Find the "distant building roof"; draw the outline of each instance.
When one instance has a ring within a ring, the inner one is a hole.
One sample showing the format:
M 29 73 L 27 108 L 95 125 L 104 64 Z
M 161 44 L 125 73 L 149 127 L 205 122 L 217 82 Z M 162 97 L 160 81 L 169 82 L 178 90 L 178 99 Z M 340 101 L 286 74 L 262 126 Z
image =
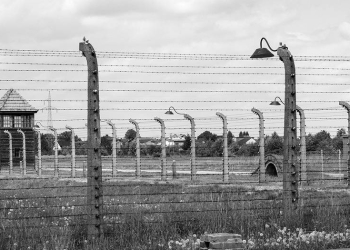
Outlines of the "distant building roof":
M 238 141 L 237 142 L 238 145 L 241 146 L 245 144 L 252 144 L 256 142 L 256 140 L 252 137 L 246 137 Z
M 16 112 L 20 111 L 31 112 L 37 112 L 38 110 L 29 104 L 17 91 L 13 89 L 9 89 L 5 94 L 0 100 L 0 112 Z

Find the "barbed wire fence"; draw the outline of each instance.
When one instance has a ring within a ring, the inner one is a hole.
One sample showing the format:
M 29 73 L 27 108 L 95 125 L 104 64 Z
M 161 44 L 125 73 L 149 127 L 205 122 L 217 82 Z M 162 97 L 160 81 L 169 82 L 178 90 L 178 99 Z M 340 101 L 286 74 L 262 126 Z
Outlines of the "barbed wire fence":
M 269 227 L 302 227 L 308 230 L 321 230 L 338 231 L 349 222 L 349 195 L 347 190 L 349 149 L 345 138 L 343 151 L 330 148 L 321 151 L 306 147 L 304 178 L 299 179 L 297 208 L 287 207 L 291 217 L 286 218 L 283 192 L 286 188 L 283 178 L 283 157 L 280 153 L 263 155 L 264 163 L 259 155 L 237 156 L 225 141 L 227 130 L 237 134 L 241 131 L 249 131 L 252 137 L 257 138 L 283 131 L 283 109 L 268 105 L 277 95 L 284 96 L 284 74 L 278 58 L 251 60 L 249 55 L 106 52 L 94 51 L 90 44 L 84 42 L 81 49 L 88 60 L 88 69 L 81 61 L 82 54 L 76 51 L 18 50 L 0 49 L 3 78 L 1 91 L 16 88 L 34 107 L 46 100 L 43 93 L 51 91 L 58 112 L 53 120 L 55 132 L 75 131 L 70 147 L 70 156 L 58 156 L 57 135 L 53 135 L 56 155 L 43 155 L 39 153 L 41 138 L 29 137 L 23 140 L 16 128 L 4 128 L 1 132 L 1 155 L 7 155 L 18 147 L 23 153 L 23 144 L 27 145 L 26 154 L 36 156 L 35 161 L 24 164 L 23 154 L 14 151 L 15 160 L 11 169 L 9 159 L 1 157 L 1 244 L 4 249 L 23 249 L 36 246 L 50 249 L 59 244 L 63 248 L 82 248 L 100 238 L 108 239 L 106 244 L 117 249 L 165 249 L 172 237 L 195 233 L 231 231 L 240 233 L 247 238 Z M 294 56 L 298 78 L 297 103 L 305 111 L 306 133 L 315 133 L 322 130 L 335 134 L 340 127 L 347 127 L 349 119 L 339 101 L 349 101 L 346 79 L 348 75 L 350 56 Z M 114 155 L 102 155 L 101 134 L 112 134 L 111 125 L 105 121 L 111 121 L 115 127 L 115 137 L 123 137 L 123 132 L 138 125 L 138 140 L 147 137 L 161 137 L 163 150 L 156 158 L 138 152 L 152 145 L 142 144 L 131 151 L 128 143 L 113 146 Z M 165 137 L 168 132 L 186 134 L 210 131 L 219 135 L 221 143 L 197 141 L 191 154 L 179 153 L 178 147 L 166 145 Z M 184 117 L 163 115 L 172 106 L 183 115 L 189 113 L 194 122 L 193 126 Z M 264 126 L 261 126 L 252 108 L 258 109 L 263 115 Z M 209 156 L 209 149 L 217 147 L 217 156 Z M 96 58 L 109 61 L 98 65 L 103 69 L 98 71 Z M 39 126 L 36 135 L 43 135 L 44 126 Z M 73 157 L 72 145 L 81 152 Z M 117 153 L 123 151 L 129 152 L 128 157 Z M 298 172 L 302 166 L 298 155 Z M 46 123 L 44 117 L 35 120 Z M 265 145 L 260 145 L 260 154 Z M 159 127 L 159 120 L 165 124 Z M 264 63 L 270 66 L 258 66 Z

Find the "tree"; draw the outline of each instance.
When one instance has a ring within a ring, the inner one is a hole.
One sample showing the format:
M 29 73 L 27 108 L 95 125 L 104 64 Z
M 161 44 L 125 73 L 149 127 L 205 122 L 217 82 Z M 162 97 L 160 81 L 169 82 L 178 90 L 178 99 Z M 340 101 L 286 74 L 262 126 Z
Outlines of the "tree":
M 58 134 L 57 138 L 58 142 L 61 147 L 61 148 L 66 147 L 70 147 L 71 145 L 71 131 L 65 131 L 63 132 L 59 134 Z
M 184 150 L 188 150 L 191 146 L 191 138 L 188 134 L 185 138 L 184 144 L 182 145 L 182 149 Z
M 309 151 L 317 151 L 322 150 L 327 151 L 331 151 L 334 149 L 333 146 L 332 140 L 330 134 L 324 130 L 321 131 L 317 133 L 313 136 L 310 134 L 307 136 L 306 141 L 306 150 Z
M 281 137 L 275 132 L 273 132 L 271 136 L 266 139 L 266 143 L 265 150 L 266 148 L 266 153 L 273 154 L 282 154 L 283 150 L 283 141 Z
M 343 137 L 346 133 L 344 129 L 342 128 L 338 130 L 336 135 L 332 140 L 333 146 L 335 150 L 341 150 L 342 152 L 343 148 Z
M 46 134 L 41 134 L 41 146 L 42 154 L 45 155 L 51 155 L 53 154 L 54 140 L 54 135 L 50 133 Z
M 112 137 L 108 136 L 108 134 L 105 134 L 107 135 L 101 137 L 101 154 L 104 155 L 111 155 L 112 153 L 113 146 L 112 145 Z
M 233 140 L 233 135 L 231 131 L 228 131 L 227 135 L 228 145 L 232 144 Z
M 136 134 L 137 134 L 135 130 L 133 129 L 129 129 L 125 134 L 125 140 L 126 138 L 129 142 L 135 139 L 136 138 Z
M 202 139 L 200 140 L 209 141 L 215 141 L 217 139 L 217 135 L 210 132 L 210 131 L 206 131 L 202 133 L 197 137 L 198 140 Z
M 252 144 L 245 144 L 240 147 L 236 152 L 236 155 L 241 156 L 257 156 L 259 153 L 259 146 L 258 142 L 256 142 Z

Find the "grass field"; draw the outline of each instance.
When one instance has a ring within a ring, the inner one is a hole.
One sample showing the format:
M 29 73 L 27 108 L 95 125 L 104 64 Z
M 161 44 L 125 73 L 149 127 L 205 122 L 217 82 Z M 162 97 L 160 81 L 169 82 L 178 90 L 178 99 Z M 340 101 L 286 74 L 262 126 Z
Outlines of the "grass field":
M 300 190 L 300 209 L 287 221 L 283 220 L 282 207 L 282 177 L 269 177 L 268 183 L 258 184 L 256 175 L 241 174 L 245 172 L 250 173 L 256 169 L 258 160 L 256 157 L 248 158 L 230 158 L 230 173 L 229 183 L 223 184 L 221 175 L 222 163 L 221 158 L 203 158 L 198 160 L 198 170 L 214 172 L 199 175 L 197 181 L 191 181 L 187 172 L 180 174 L 177 179 L 172 179 L 171 166 L 172 161 L 168 160 L 169 177 L 167 181 L 160 181 L 159 165 L 160 159 L 143 159 L 143 174 L 141 180 L 135 180 L 134 173 L 120 171 L 134 169 L 135 162 L 129 158 L 118 159 L 118 177 L 111 179 L 111 158 L 103 158 L 104 176 L 104 238 L 100 241 L 87 240 L 86 226 L 88 222 L 86 203 L 86 179 L 82 177 L 82 168 L 85 158 L 81 158 L 77 161 L 79 177 L 69 179 L 69 157 L 60 158 L 60 179 L 53 178 L 53 160 L 48 158 L 43 159 L 43 178 L 2 175 L 1 179 L 0 208 L 1 225 L 0 230 L 0 249 L 171 249 L 199 249 L 194 239 L 205 232 L 229 232 L 242 234 L 251 249 L 287 249 L 286 243 L 290 249 L 324 249 L 342 246 L 350 246 L 350 239 L 347 229 L 349 222 L 349 193 L 344 182 L 338 179 L 326 178 L 321 182 L 319 170 L 319 161 L 315 155 L 312 166 L 313 178 L 310 185 Z M 189 171 L 189 158 L 176 158 L 178 171 Z M 331 173 L 338 169 L 336 164 L 333 168 L 329 158 L 327 166 L 324 162 L 324 172 Z M 271 241 L 277 243 L 280 237 L 285 244 L 271 245 Z

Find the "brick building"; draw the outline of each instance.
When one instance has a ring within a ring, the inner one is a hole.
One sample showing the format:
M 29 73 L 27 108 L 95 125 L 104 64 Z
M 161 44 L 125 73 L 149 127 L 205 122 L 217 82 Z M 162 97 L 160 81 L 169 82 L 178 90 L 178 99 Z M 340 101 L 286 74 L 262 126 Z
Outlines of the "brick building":
M 3 131 L 7 130 L 12 136 L 12 146 L 13 168 L 14 172 L 19 172 L 19 167 L 20 163 L 23 159 L 23 135 L 17 130 L 21 130 L 25 134 L 26 140 L 26 161 L 27 169 L 30 171 L 35 169 L 35 131 L 33 130 L 34 122 L 34 115 L 39 111 L 32 106 L 14 89 L 9 89 L 0 100 L 0 167 L 1 171 L 5 171 L 9 169 L 9 135 Z

